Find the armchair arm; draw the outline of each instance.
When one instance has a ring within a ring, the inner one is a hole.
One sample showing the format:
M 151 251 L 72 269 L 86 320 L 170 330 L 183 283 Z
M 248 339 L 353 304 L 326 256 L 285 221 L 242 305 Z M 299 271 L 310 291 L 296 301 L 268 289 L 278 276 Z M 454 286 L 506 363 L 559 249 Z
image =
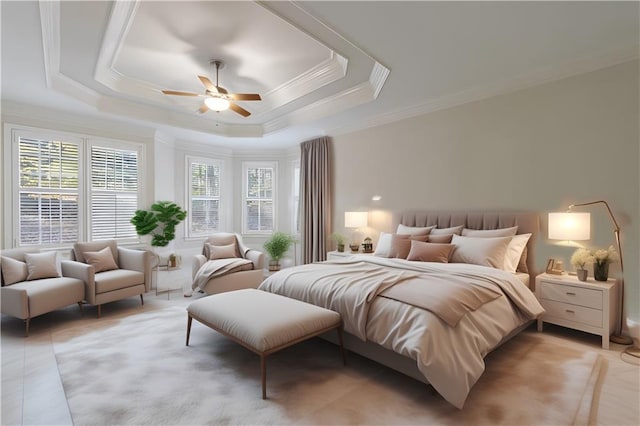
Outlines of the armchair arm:
M 245 258 L 252 261 L 253 265 L 256 270 L 265 268 L 264 267 L 264 254 L 261 252 L 257 250 L 253 249 L 249 249 L 245 254 Z
M 61 263 L 62 276 L 66 277 L 79 279 L 85 283 L 85 299 L 88 303 L 93 304 L 95 303 L 95 296 L 96 292 L 95 287 L 95 268 L 91 265 L 76 261 L 64 260 Z
M 118 262 L 121 269 L 133 270 L 136 271 L 143 272 L 145 277 L 145 288 L 147 292 L 151 290 L 151 254 L 146 250 L 140 250 L 118 247 Z
M 195 278 L 196 275 L 199 270 L 204 264 L 207 260 L 205 256 L 203 255 L 196 255 L 192 264 L 192 278 Z
M 29 313 L 28 296 L 26 290 L 17 288 L 13 288 L 10 286 L 1 287 L 0 293 L 1 299 L 1 305 L 0 309 L 2 313 L 22 319 L 26 319 L 30 317 Z

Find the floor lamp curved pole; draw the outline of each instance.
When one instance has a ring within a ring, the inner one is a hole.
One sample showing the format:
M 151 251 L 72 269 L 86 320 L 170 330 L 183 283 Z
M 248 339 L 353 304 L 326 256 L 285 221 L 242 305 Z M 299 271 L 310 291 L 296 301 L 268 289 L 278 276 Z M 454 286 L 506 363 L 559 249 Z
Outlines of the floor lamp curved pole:
M 614 233 L 620 259 L 620 267 L 622 277 L 620 281 L 620 294 L 621 292 L 619 315 L 614 336 L 610 336 L 610 341 L 622 345 L 633 345 L 634 341 L 631 337 L 622 335 L 622 324 L 624 316 L 624 308 L 625 304 L 624 289 L 625 285 L 624 278 L 624 271 L 622 247 L 620 240 L 620 228 L 614 216 L 610 207 L 606 201 L 601 200 L 591 202 L 575 204 L 570 205 L 568 209 L 570 212 L 573 207 L 579 207 L 600 204 L 604 204 L 614 225 L 613 233 Z M 635 357 L 640 357 L 640 349 L 634 346 L 630 346 L 624 352 Z

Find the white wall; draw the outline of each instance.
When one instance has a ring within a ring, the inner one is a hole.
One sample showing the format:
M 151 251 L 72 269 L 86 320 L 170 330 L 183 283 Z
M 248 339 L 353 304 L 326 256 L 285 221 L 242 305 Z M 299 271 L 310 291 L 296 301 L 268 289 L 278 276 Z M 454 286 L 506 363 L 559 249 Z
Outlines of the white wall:
M 543 234 L 539 240 L 537 258 L 539 269 L 543 269 L 547 257 L 562 258 L 567 266 L 574 248 L 557 246 L 546 239 L 547 212 L 564 211 L 569 204 L 603 199 L 609 202 L 622 229 L 628 317 L 637 321 L 640 317 L 639 233 L 639 158 L 638 61 L 627 63 L 394 123 L 333 137 L 335 202 L 333 213 L 336 230 L 344 232 L 344 211 L 361 209 L 391 211 L 413 208 L 494 210 L 504 209 L 536 211 L 540 213 Z M 592 239 L 587 245 L 606 247 L 614 242 L 611 222 L 602 204 L 583 210 L 592 212 Z M 377 231 L 389 231 L 389 223 L 377 223 Z M 383 196 L 381 202 L 370 201 L 374 193 Z

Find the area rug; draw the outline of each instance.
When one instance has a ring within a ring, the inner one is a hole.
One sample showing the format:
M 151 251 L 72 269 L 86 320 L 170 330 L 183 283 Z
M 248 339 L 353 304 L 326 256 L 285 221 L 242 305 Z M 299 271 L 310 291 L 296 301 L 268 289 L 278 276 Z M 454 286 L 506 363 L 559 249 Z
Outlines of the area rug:
M 261 400 L 259 357 L 195 321 L 192 328 L 190 346 L 185 346 L 187 315 L 184 306 L 172 306 L 153 311 L 53 333 L 54 351 L 74 425 L 114 425 L 289 424 L 449 424 L 568 425 L 576 421 L 588 423 L 593 421 L 593 396 L 602 359 L 597 353 L 581 350 L 570 343 L 560 344 L 551 337 L 528 331 L 520 334 L 487 357 L 487 369 L 472 391 L 462 411 L 452 407 L 430 387 L 350 352 L 347 367 L 342 365 L 337 347 L 321 339 L 312 339 L 270 356 L 267 362 L 267 400 Z

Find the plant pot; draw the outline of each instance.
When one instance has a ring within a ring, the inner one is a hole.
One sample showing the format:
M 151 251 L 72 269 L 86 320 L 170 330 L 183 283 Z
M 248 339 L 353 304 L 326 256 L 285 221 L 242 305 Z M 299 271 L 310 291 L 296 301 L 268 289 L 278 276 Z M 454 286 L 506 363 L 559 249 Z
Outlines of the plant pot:
M 279 271 L 281 268 L 279 260 L 270 260 L 268 266 L 269 271 Z
M 338 244 L 337 247 L 337 251 L 340 252 L 344 252 L 345 246 L 344 244 Z
M 600 264 L 596 262 L 597 263 L 593 263 L 594 277 L 595 280 L 600 281 L 607 281 L 608 277 L 609 262 L 608 264 L 608 262 L 600 263 Z
M 584 269 L 576 269 L 577 277 L 580 281 L 586 281 L 588 276 L 588 270 Z
M 350 244 L 350 248 L 352 253 L 355 253 L 359 251 L 359 244 Z

